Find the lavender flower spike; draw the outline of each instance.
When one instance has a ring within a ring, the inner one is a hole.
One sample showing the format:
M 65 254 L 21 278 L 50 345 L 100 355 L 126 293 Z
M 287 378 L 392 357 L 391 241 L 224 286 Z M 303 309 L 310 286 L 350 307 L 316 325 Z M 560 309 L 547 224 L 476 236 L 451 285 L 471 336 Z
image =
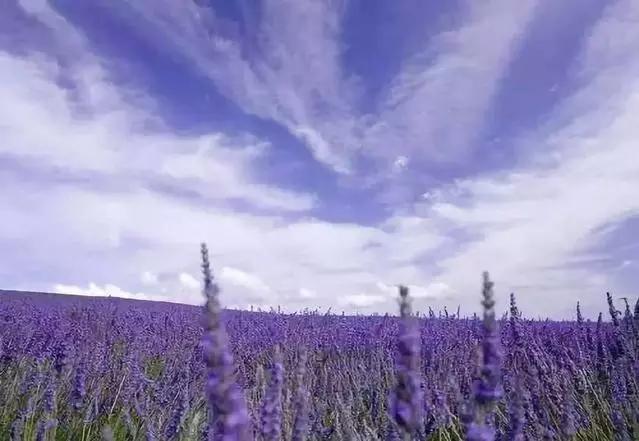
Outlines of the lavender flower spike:
M 281 425 L 282 423 L 282 392 L 284 377 L 284 369 L 282 361 L 282 356 L 278 345 L 276 346 L 271 368 L 269 385 L 264 398 L 261 415 L 261 425 L 260 432 L 264 441 L 280 441 L 282 433 Z
M 492 290 L 493 284 L 489 279 L 488 273 L 484 271 L 483 278 L 483 296 L 482 305 L 484 309 L 482 353 L 483 357 L 483 365 L 481 370 L 482 378 L 475 393 L 475 399 L 480 404 L 491 410 L 502 395 L 501 389 L 500 372 L 501 357 L 500 338 L 494 310 L 495 303 Z
M 511 401 L 509 409 L 509 426 L 506 435 L 505 440 L 510 441 L 525 441 L 524 428 L 526 422 L 525 415 L 525 410 L 523 406 L 523 392 L 519 381 L 517 381 L 516 389 Z
M 489 279 L 488 272 L 483 273 L 482 305 L 484 310 L 483 325 L 482 354 L 482 361 L 480 377 L 474 386 L 474 403 L 475 417 L 474 422 L 468 425 L 466 429 L 466 440 L 471 441 L 493 441 L 495 437 L 495 428 L 485 423 L 492 417 L 496 403 L 502 396 L 500 367 L 501 359 L 500 336 L 495 318 L 493 292 L 493 283 Z
M 400 313 L 402 321 L 400 331 L 398 345 L 398 358 L 396 362 L 396 385 L 390 397 L 390 412 L 393 419 L 402 433 L 402 438 L 408 440 L 416 438 L 421 427 L 422 419 L 423 399 L 420 384 L 420 335 L 412 319 L 410 300 L 408 296 L 408 288 L 400 285 L 399 289 L 400 297 Z
M 304 381 L 305 381 L 307 357 L 306 348 L 302 347 L 300 351 L 298 365 L 296 375 L 296 381 L 295 406 L 296 412 L 293 426 L 292 441 L 305 441 L 308 433 L 309 419 L 309 393 Z
M 249 422 L 248 413 L 242 391 L 235 381 L 234 374 L 235 369 L 232 355 L 228 346 L 227 337 L 220 315 L 221 309 L 218 298 L 219 290 L 212 277 L 206 244 L 202 244 L 201 247 L 204 294 L 206 298 L 205 313 L 205 327 L 202 343 L 207 368 L 206 394 L 210 410 L 210 414 L 208 435 L 209 440 L 220 441 L 238 441 L 249 440 Z

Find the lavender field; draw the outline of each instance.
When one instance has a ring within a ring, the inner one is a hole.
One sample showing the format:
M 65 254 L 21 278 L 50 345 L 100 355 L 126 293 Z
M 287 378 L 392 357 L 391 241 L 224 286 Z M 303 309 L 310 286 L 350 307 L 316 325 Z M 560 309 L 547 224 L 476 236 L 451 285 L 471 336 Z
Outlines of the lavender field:
M 524 319 L 511 295 L 510 315 L 495 319 L 492 284 L 485 273 L 481 297 L 485 316 L 469 318 L 411 311 L 410 295 L 404 287 L 399 294 L 401 316 L 350 316 L 312 313 L 286 314 L 221 310 L 206 253 L 203 249 L 205 309 L 175 304 L 116 299 L 16 293 L 3 293 L 0 305 L 0 438 L 18 440 L 203 440 L 478 440 L 638 440 L 639 408 L 637 370 L 639 311 L 617 311 L 609 294 L 609 320 L 584 321 L 578 309 L 574 322 L 533 321 Z
M 639 0 L 0 0 L 0 441 L 639 441 L 639 36 Z

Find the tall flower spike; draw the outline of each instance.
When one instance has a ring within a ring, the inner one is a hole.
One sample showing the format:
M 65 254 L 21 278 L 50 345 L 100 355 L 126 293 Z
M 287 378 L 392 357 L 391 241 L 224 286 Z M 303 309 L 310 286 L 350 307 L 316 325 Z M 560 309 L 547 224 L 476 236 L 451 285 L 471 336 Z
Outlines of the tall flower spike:
M 579 323 L 580 327 L 583 323 L 584 322 L 583 317 L 580 306 L 580 302 L 578 300 L 576 308 L 577 316 L 577 322 Z
M 170 440 L 177 436 L 181 430 L 182 426 L 182 422 L 186 409 L 187 405 L 185 395 L 183 392 L 178 399 L 177 405 L 175 409 L 173 409 L 171 417 L 165 431 L 166 438 Z
M 488 273 L 484 271 L 483 276 L 482 303 L 484 312 L 483 319 L 482 360 L 480 377 L 474 385 L 474 407 L 475 415 L 474 422 L 467 426 L 466 433 L 467 441 L 493 441 L 495 437 L 495 428 L 486 424 L 493 415 L 495 405 L 502 395 L 500 366 L 501 358 L 500 337 L 494 311 L 493 284 L 489 279 Z
M 242 391 L 235 381 L 235 369 L 232 355 L 228 346 L 227 335 L 221 320 L 221 309 L 218 298 L 219 290 L 212 277 L 206 244 L 202 244 L 201 249 L 202 261 L 203 289 L 206 300 L 205 311 L 204 334 L 202 340 L 203 351 L 207 367 L 206 394 L 210 410 L 210 415 L 208 433 L 209 440 L 220 441 L 241 441 L 250 439 L 248 427 L 249 423 L 248 413 Z
M 520 313 L 516 303 L 515 293 L 510 293 L 510 316 L 509 320 L 512 338 L 514 343 L 518 345 L 521 341 L 521 336 L 519 327 Z
M 510 297 L 510 313 L 512 317 L 518 318 L 519 316 L 519 310 L 517 306 L 516 301 L 515 294 L 511 292 Z
M 501 396 L 500 368 L 501 358 L 500 337 L 494 311 L 493 284 L 489 279 L 488 273 L 484 271 L 483 278 L 483 299 L 482 304 L 484 309 L 482 353 L 483 365 L 481 370 L 482 380 L 479 384 L 479 388 L 475 392 L 476 401 L 491 411 Z
M 292 441 L 305 441 L 308 433 L 309 417 L 309 392 L 304 382 L 306 373 L 307 353 L 306 349 L 303 346 L 300 351 L 296 375 L 296 383 L 295 406 L 296 412 L 293 426 Z
M 523 400 L 524 400 L 521 382 L 516 378 L 515 392 L 512 395 L 509 405 L 509 425 L 506 433 L 505 440 L 510 441 L 525 441 L 524 429 L 526 421 L 525 416 L 525 412 Z
M 636 331 L 633 314 L 627 297 L 622 297 L 625 306 L 624 319 L 625 330 L 629 335 L 629 337 L 634 338 Z
M 269 385 L 264 398 L 261 415 L 261 426 L 260 430 L 263 441 L 280 441 L 282 433 L 281 427 L 282 421 L 282 392 L 284 377 L 284 370 L 280 348 L 276 345 L 270 372 Z
M 84 404 L 84 399 L 86 395 L 86 365 L 83 357 L 79 354 L 76 367 L 74 375 L 73 388 L 71 394 L 71 402 L 73 407 L 76 411 L 80 411 Z
M 608 291 L 606 294 L 609 307 L 609 311 L 614 327 L 614 344 L 610 345 L 610 350 L 613 360 L 617 360 L 628 352 L 626 348 L 627 344 L 625 337 L 621 329 L 619 318 L 622 314 L 621 312 L 617 310 L 614 304 L 612 296 Z
M 619 313 L 615 308 L 612 296 L 608 291 L 606 294 L 607 298 L 607 302 L 609 306 L 609 312 L 614 326 L 617 327 L 619 326 Z
M 402 434 L 403 440 L 410 440 L 417 436 L 422 424 L 423 399 L 420 384 L 420 367 L 419 363 L 420 351 L 420 335 L 412 316 L 408 288 L 404 286 L 399 286 L 401 323 L 397 349 L 399 354 L 396 363 L 396 385 L 390 397 L 390 413 Z

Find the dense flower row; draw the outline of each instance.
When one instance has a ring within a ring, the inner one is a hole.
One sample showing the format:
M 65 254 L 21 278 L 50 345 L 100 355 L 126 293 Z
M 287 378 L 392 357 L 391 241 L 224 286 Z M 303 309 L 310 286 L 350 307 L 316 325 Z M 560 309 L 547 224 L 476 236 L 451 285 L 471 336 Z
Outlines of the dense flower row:
M 492 285 L 486 273 L 483 284 L 484 319 L 443 316 L 416 317 L 411 310 L 409 292 L 400 287 L 400 317 L 323 315 L 310 313 L 292 315 L 221 310 L 206 250 L 202 247 L 205 309 L 183 305 L 140 302 L 130 300 L 4 293 L 0 303 L 0 439 L 216 440 L 463 440 L 639 440 L 639 311 L 617 311 L 610 295 L 608 307 L 611 321 L 585 322 L 578 308 L 576 322 L 531 321 L 523 318 L 512 296 L 509 317 L 495 318 Z

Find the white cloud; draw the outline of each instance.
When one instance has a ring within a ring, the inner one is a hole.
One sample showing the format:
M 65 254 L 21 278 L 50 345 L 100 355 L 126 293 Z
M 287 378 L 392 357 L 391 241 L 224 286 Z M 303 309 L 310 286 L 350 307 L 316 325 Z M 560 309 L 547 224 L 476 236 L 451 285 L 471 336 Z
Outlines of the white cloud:
M 453 293 L 452 288 L 447 284 L 440 281 L 436 281 L 424 286 L 411 284 L 403 285 L 408 288 L 410 297 L 415 299 L 430 300 L 447 300 Z M 393 298 L 398 298 L 399 294 L 399 285 L 391 286 L 382 282 L 377 282 L 375 285 L 378 290 Z
M 127 17 L 137 30 L 162 49 L 185 58 L 212 80 L 222 92 L 247 112 L 279 123 L 304 143 L 318 161 L 343 174 L 353 174 L 360 156 L 394 163 L 398 152 L 410 154 L 417 161 L 458 159 L 473 147 L 498 84 L 535 12 L 536 0 L 514 3 L 504 0 L 492 0 L 479 6 L 466 2 L 459 20 L 462 24 L 437 36 L 432 44 L 406 62 L 382 99 L 379 112 L 363 115 L 356 104 L 363 94 L 359 82 L 342 65 L 341 26 L 345 9 L 330 2 L 301 1 L 265 2 L 258 21 L 253 24 L 260 54 L 247 58 L 241 40 L 229 24 L 210 7 L 199 7 L 193 4 L 177 6 L 166 0 L 160 5 L 149 1 L 126 5 L 113 4 L 112 9 L 125 8 Z M 392 169 L 405 167 L 400 160 Z M 432 53 L 436 55 L 434 64 L 429 58 Z
M 463 159 L 474 146 L 473 142 L 479 134 L 500 81 L 528 28 L 528 24 L 535 15 L 536 0 L 526 0 L 515 3 L 505 0 L 493 0 L 480 3 L 462 3 L 466 9 L 459 28 L 448 30 L 435 37 L 427 49 L 408 60 L 390 87 L 379 119 L 370 127 L 365 143 L 377 155 L 391 159 L 399 151 L 409 154 L 413 159 L 433 161 L 449 161 Z
M 256 294 L 263 296 L 270 294 L 272 290 L 266 283 L 257 276 L 233 267 L 223 267 L 219 276 L 222 283 L 227 283 L 239 287 L 245 288 Z
M 639 111 L 639 62 L 629 54 L 639 51 L 639 34 L 632 45 L 634 49 L 614 56 L 615 66 L 600 66 L 599 59 L 610 60 L 601 52 L 600 41 L 607 36 L 639 31 L 626 25 L 619 28 L 620 16 L 629 17 L 631 2 L 621 2 L 610 8 L 586 43 L 582 60 L 588 60 L 583 69 L 594 74 L 581 90 L 562 104 L 552 116 L 552 122 L 521 141 L 538 146 L 541 153 L 551 149 L 558 154 L 550 163 L 532 158 L 521 169 L 457 182 L 455 195 L 463 194 L 463 198 L 445 196 L 423 204 L 423 214 L 434 221 L 439 220 L 475 238 L 437 263 L 441 268 L 440 278 L 458 291 L 476 290 L 479 271 L 489 269 L 503 298 L 511 289 L 518 293 L 525 310 L 553 309 L 556 315 L 566 314 L 578 299 L 586 300 L 591 313 L 601 306 L 601 294 L 616 284 L 614 279 L 584 264 L 575 265 L 576 260 L 606 239 L 606 235 L 597 233 L 609 225 L 617 225 L 639 214 L 639 200 L 635 197 L 639 184 L 639 161 L 634 160 L 639 132 L 635 117 Z M 633 15 L 639 17 L 639 6 L 633 5 Z
M 40 171 L 49 169 L 51 174 L 63 169 L 67 174 L 83 176 L 91 175 L 93 181 L 104 179 L 126 185 L 141 185 L 151 189 L 159 182 L 166 186 L 179 188 L 216 201 L 243 200 L 255 207 L 304 212 L 315 205 L 315 196 L 269 186 L 254 179 L 254 160 L 268 152 L 268 143 L 247 137 L 230 138 L 219 133 L 182 136 L 171 132 L 156 116 L 157 104 L 137 90 L 114 84 L 105 68 L 106 62 L 93 55 L 79 32 L 44 2 L 23 2 L 36 19 L 52 33 L 51 50 L 23 56 L 0 50 L 0 82 L 13 87 L 0 89 L 0 118 L 3 141 L 0 145 L 0 154 Z
M 157 274 L 154 273 L 149 271 L 144 271 L 141 275 L 140 279 L 143 285 L 148 286 L 158 285 L 158 278 Z
M 330 143 L 321 133 L 309 126 L 302 126 L 291 127 L 292 133 L 305 143 L 312 151 L 316 159 L 331 166 L 334 170 L 340 173 L 347 174 L 351 172 L 351 167 L 349 163 L 346 159 L 347 155 L 335 151 L 334 145 Z
M 380 304 L 389 301 L 386 297 L 381 295 L 361 294 L 354 294 L 338 298 L 338 304 L 342 306 L 358 308 L 361 307 L 368 307 Z
M 317 297 L 317 293 L 315 291 L 305 288 L 300 288 L 299 291 L 299 296 L 303 299 L 313 299 Z
M 184 272 L 179 274 L 178 278 L 180 282 L 184 287 L 189 289 L 192 290 L 196 290 L 200 288 L 200 283 L 195 277 L 190 274 Z
M 401 155 L 396 158 L 393 164 L 394 170 L 396 172 L 400 172 L 402 171 L 408 166 L 409 162 L 408 158 L 405 156 Z
M 412 285 L 408 286 L 411 296 L 417 299 L 448 299 L 454 292 L 451 287 L 447 284 L 443 282 L 434 282 L 424 287 Z
M 122 285 L 134 286 L 139 283 L 141 273 L 151 267 L 158 274 L 192 273 L 199 265 L 199 242 L 206 241 L 209 246 L 214 273 L 219 278 L 224 302 L 229 304 L 252 303 L 284 304 L 288 299 L 299 299 L 307 306 L 327 308 L 339 297 L 365 291 L 379 279 L 423 285 L 422 272 L 405 261 L 430 249 L 434 242 L 411 243 L 408 239 L 411 233 L 404 225 L 386 226 L 384 230 L 352 224 L 336 224 L 314 220 L 286 221 L 279 217 L 236 213 L 217 207 L 199 208 L 149 192 L 103 193 L 64 184 L 48 185 L 46 194 L 36 183 L 21 201 L 10 197 L 19 186 L 12 184 L 0 196 L 0 207 L 13 228 L 1 231 L 0 236 L 14 257 L 6 266 L 7 271 L 16 271 L 25 260 L 42 268 L 41 274 L 81 274 L 89 280 L 103 280 L 108 277 Z M 167 287 L 172 299 L 200 304 L 201 299 L 196 289 L 184 291 L 164 277 L 153 289 Z M 317 296 L 312 299 L 300 299 L 300 287 L 310 285 Z M 65 259 L 52 262 L 48 249 L 65 249 Z M 98 251 L 101 263 L 85 259 L 86 253 Z M 111 234 L 127 239 L 114 244 L 108 239 Z M 144 249 L 131 249 L 131 243 L 145 243 Z M 34 221 L 43 217 L 52 221 L 45 223 Z M 397 243 L 406 245 L 406 249 L 397 249 Z
M 246 112 L 276 121 L 305 143 L 316 159 L 343 173 L 350 172 L 350 155 L 360 146 L 353 134 L 356 123 L 351 116 L 353 89 L 339 67 L 340 47 L 338 40 L 340 30 L 341 10 L 328 2 L 294 1 L 265 2 L 255 29 L 260 48 L 260 55 L 249 61 L 244 58 L 242 44 L 232 32 L 222 36 L 223 30 L 231 27 L 209 7 L 199 7 L 193 3 L 179 5 L 166 0 L 160 3 L 145 1 L 127 5 L 113 4 L 113 9 L 126 8 L 126 16 L 139 32 L 146 35 L 150 41 L 156 44 L 162 40 L 161 48 L 186 58 L 218 85 L 220 91 L 231 99 Z
M 112 297 L 136 299 L 143 300 L 170 301 L 170 299 L 155 295 L 143 293 L 134 293 L 126 291 L 116 285 L 108 284 L 101 286 L 92 282 L 85 288 L 75 285 L 55 284 L 53 287 L 53 292 L 62 294 L 77 295 L 100 297 Z

